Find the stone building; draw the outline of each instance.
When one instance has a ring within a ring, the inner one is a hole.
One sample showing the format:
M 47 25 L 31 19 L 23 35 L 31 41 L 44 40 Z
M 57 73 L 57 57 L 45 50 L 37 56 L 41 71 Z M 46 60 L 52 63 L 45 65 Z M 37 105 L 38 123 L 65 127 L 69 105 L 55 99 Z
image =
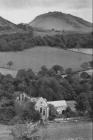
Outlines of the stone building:
M 36 97 L 30 97 L 26 94 L 24 93 L 20 93 L 22 94 L 17 95 L 16 100 L 20 105 L 21 103 L 26 101 L 30 101 L 35 103 L 35 110 L 39 111 L 41 115 L 42 120 L 47 120 L 49 116 L 49 108 L 47 102 L 48 101 L 44 98 L 40 97 L 34 98 Z
M 56 109 L 58 113 L 58 114 L 62 114 L 63 111 L 66 110 L 67 106 L 67 104 L 65 100 L 62 100 L 58 101 L 51 101 L 46 103 L 53 105 Z

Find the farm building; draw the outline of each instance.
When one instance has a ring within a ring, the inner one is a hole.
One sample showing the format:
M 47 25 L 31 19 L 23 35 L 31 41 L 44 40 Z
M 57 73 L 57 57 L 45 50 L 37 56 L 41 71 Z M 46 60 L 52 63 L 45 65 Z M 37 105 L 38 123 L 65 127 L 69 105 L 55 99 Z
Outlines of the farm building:
M 39 111 L 41 115 L 42 120 L 47 120 L 49 116 L 49 108 L 47 102 L 48 101 L 44 98 L 40 97 L 35 98 L 27 96 L 27 94 L 23 93 L 22 94 L 18 94 L 20 95 L 16 97 L 16 101 L 20 103 L 24 102 L 22 101 L 27 101 L 27 100 L 35 103 L 35 110 Z
M 50 104 L 54 106 L 59 114 L 62 114 L 63 110 L 66 110 L 67 106 L 67 104 L 65 100 L 62 100 L 58 101 L 53 101 L 47 102 L 49 106 L 49 104 Z
M 17 97 L 16 96 L 16 101 L 20 103 L 20 105 L 23 101 L 27 101 L 27 100 L 35 103 L 35 110 L 38 110 L 40 112 L 42 120 L 47 120 L 49 116 L 49 106 L 50 104 L 54 106 L 56 109 L 59 115 L 63 113 L 63 111 L 67 109 L 67 107 L 70 107 L 72 111 L 75 111 L 75 101 L 68 101 L 64 100 L 56 101 L 51 101 L 47 102 L 47 100 L 45 98 L 41 97 L 36 97 L 38 98 L 33 97 L 29 97 L 27 94 L 23 93 L 19 94 L 20 93 L 16 93 Z

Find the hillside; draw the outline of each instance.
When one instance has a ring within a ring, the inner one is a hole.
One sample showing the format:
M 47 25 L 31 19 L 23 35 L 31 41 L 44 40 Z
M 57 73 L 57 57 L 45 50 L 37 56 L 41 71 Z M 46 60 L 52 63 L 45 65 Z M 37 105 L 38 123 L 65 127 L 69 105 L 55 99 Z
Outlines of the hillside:
M 0 35 L 5 34 L 9 34 L 19 32 L 23 32 L 23 30 L 17 27 L 17 25 L 1 17 L 0 18 Z
M 69 14 L 65 14 L 60 12 L 51 12 L 37 16 L 34 20 L 29 23 L 29 25 L 35 28 L 43 29 L 48 30 L 53 30 L 68 31 L 83 32 L 90 32 L 92 29 L 92 24 L 87 21 L 84 20 L 80 18 Z
M 88 22 L 74 16 L 65 14 L 58 12 L 49 12 L 51 13 L 44 14 L 39 16 L 33 21 L 29 24 L 24 24 L 22 23 L 17 25 L 1 17 L 0 18 L 0 51 L 21 51 L 25 49 L 32 48 L 36 46 L 48 46 L 60 48 L 66 48 L 64 49 L 71 48 L 92 48 L 93 44 L 93 41 L 91 32 L 87 32 L 90 31 L 87 29 L 91 29 L 91 23 Z M 55 21 L 55 22 L 52 21 L 52 17 Z M 42 30 L 40 26 L 42 25 Z M 49 23 L 49 24 L 47 23 L 48 21 Z M 82 33 L 80 32 L 81 30 L 82 32 Z M 36 26 L 38 27 L 33 27 Z M 48 28 L 49 25 L 49 30 Z M 64 31 L 63 29 L 64 26 Z M 59 25 L 60 23 L 60 27 Z
M 42 65 L 46 65 L 49 68 L 53 67 L 52 66 L 57 64 L 63 66 L 65 68 L 71 67 L 72 68 L 75 70 L 79 69 L 81 64 L 85 62 L 88 62 L 92 60 L 91 55 L 84 54 L 61 49 L 53 48 L 47 46 L 45 47 L 39 47 L 41 46 L 33 48 L 32 49 L 28 49 L 24 51 L 18 52 L 0 52 L 0 67 L 7 67 L 7 63 L 10 61 L 14 61 L 13 62 L 12 68 L 16 70 L 21 69 L 27 68 L 25 69 L 32 68 L 34 71 L 38 71 Z

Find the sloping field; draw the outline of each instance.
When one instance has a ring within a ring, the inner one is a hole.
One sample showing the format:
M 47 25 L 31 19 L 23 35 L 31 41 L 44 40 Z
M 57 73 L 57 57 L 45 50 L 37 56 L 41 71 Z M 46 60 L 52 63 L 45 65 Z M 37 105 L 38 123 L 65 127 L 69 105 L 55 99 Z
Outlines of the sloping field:
M 14 77 L 16 77 L 17 71 L 18 70 L 8 69 L 4 68 L 0 68 L 0 73 L 2 73 L 4 75 L 10 74 Z
M 51 123 L 44 127 L 40 127 L 38 132 L 36 132 L 35 136 L 40 136 L 41 139 L 39 140 L 43 139 L 41 140 L 92 140 L 92 124 L 93 126 L 92 122 L 76 122 L 78 123 L 74 122 L 69 122 L 65 123 L 67 122 L 58 123 L 52 122 L 54 123 Z M 0 140 L 13 140 L 13 138 L 12 137 L 8 135 L 8 131 L 6 132 L 5 132 L 6 130 L 5 126 L 0 126 L 0 132 L 1 130 L 0 136 Z M 6 136 L 2 134 L 4 133 L 6 133 Z M 7 127 L 8 129 L 8 126 Z
M 92 140 L 92 123 L 90 122 L 79 122 L 77 123 L 57 123 L 59 124 L 55 123 L 51 124 L 47 127 L 44 129 L 44 127 L 41 131 L 41 135 L 42 135 L 44 140 Z
M 85 32 L 90 32 L 92 28 L 92 24 L 78 17 L 76 17 L 72 15 L 59 12 L 50 12 L 48 13 L 42 14 L 38 16 L 32 21 L 28 24 L 31 26 L 36 28 L 47 29 L 51 30 L 53 29 L 61 31 L 77 31 L 82 32 L 80 31 Z
M 72 49 L 68 49 L 74 51 L 74 52 L 78 52 L 81 53 L 79 52 L 86 54 L 91 54 L 91 56 L 93 52 L 92 48 L 88 49 L 81 48 L 77 49 L 79 48 L 74 48 Z
M 75 70 L 80 68 L 80 65 L 84 62 L 91 61 L 92 57 L 91 55 L 79 53 L 70 51 L 71 50 L 65 50 L 61 49 L 53 48 L 47 46 L 45 47 L 37 47 L 23 51 L 19 52 L 0 52 L 0 67 L 7 67 L 7 63 L 10 61 L 13 61 L 13 65 L 12 68 L 16 70 L 21 69 L 27 68 L 25 69 L 31 68 L 35 71 L 38 71 L 42 65 L 46 65 L 49 69 L 50 68 L 54 65 L 57 64 L 63 66 L 65 68 L 71 67 L 72 68 Z

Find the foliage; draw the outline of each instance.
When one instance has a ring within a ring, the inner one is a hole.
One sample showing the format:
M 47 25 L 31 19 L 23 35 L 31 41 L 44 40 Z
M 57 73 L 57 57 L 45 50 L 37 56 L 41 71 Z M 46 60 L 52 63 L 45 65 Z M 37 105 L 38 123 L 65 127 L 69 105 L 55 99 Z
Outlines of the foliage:
M 76 102 L 77 102 L 76 107 L 77 110 L 85 112 L 87 108 L 86 109 L 87 105 L 86 107 L 87 101 L 87 100 L 85 96 L 84 97 L 84 93 L 81 93 L 83 94 L 79 94 L 81 95 L 77 97 Z
M 13 118 L 16 114 L 15 110 L 14 109 L 14 104 L 13 100 L 8 100 L 6 99 L 1 101 L 2 105 L 0 109 L 0 121 L 3 122 L 3 121 L 6 122 L 10 121 L 12 118 L 13 120 Z
M 40 113 L 39 112 L 35 110 L 35 106 L 33 102 L 27 102 L 25 106 L 22 110 L 21 116 L 22 120 L 29 121 L 36 121 L 40 120 L 41 116 L 40 118 Z
M 67 68 L 65 71 L 65 73 L 69 75 L 72 74 L 73 70 L 72 72 L 72 68 Z
M 88 98 L 89 106 L 88 111 L 89 115 L 93 121 L 93 91 L 88 93 Z
M 81 78 L 84 79 L 89 79 L 90 77 L 90 75 L 86 72 L 82 72 L 80 75 Z
M 30 124 L 26 123 L 24 124 L 16 124 L 13 128 L 12 126 L 11 133 L 11 134 L 15 140 L 29 140 L 34 136 L 32 135 L 38 131 L 38 124 L 28 123 Z
M 11 34 L 5 35 L 1 35 L 0 38 L 0 51 L 21 51 L 25 49 L 31 48 L 35 46 L 47 46 L 63 48 L 65 49 L 70 48 L 92 48 L 93 45 L 92 34 L 67 34 L 61 35 L 63 34 L 58 34 L 53 36 L 49 36 L 47 35 L 42 37 L 40 36 L 34 36 L 34 32 L 32 28 L 26 25 L 20 24 L 17 26 L 25 31 L 26 32 L 20 33 Z
M 67 107 L 66 110 L 63 111 L 63 116 L 67 118 L 74 117 L 76 116 L 76 113 L 72 111 L 70 107 Z
M 89 62 L 91 68 L 93 68 L 93 60 Z
M 13 64 L 12 60 L 11 62 L 10 60 L 7 64 L 7 65 L 10 69 Z
M 60 73 L 58 74 L 64 74 L 64 70 L 62 66 L 58 65 L 54 65 L 52 68 L 55 72 L 56 74 Z
M 89 63 L 85 62 L 82 64 L 81 63 L 81 67 L 84 71 L 85 70 L 89 68 Z
M 93 76 L 87 77 L 88 75 L 85 73 L 83 73 L 83 80 L 80 79 L 82 78 L 78 76 L 78 77 L 73 74 L 75 73 L 69 72 L 71 73 L 67 73 L 65 78 L 62 77 L 61 73 L 59 73 L 59 75 L 56 73 L 57 69 L 64 69 L 60 66 L 55 66 L 49 69 L 45 66 L 42 66 L 41 70 L 36 74 L 30 69 L 28 70 L 19 70 L 15 78 L 14 78 L 10 75 L 4 75 L 0 74 L 0 120 L 3 120 L 10 121 L 17 116 L 20 116 L 23 120 L 27 120 L 30 119 L 33 121 L 35 121 L 39 119 L 39 113 L 34 110 L 32 103 L 31 105 L 27 104 L 23 104 L 22 106 L 23 109 L 20 111 L 21 107 L 17 107 L 17 109 L 19 109 L 19 111 L 17 110 L 16 109 L 14 102 L 15 98 L 15 92 L 23 92 L 27 93 L 28 96 L 33 97 L 41 97 L 45 98 L 49 101 L 64 100 L 75 100 L 76 102 L 76 107 L 77 111 L 84 115 L 87 113 L 89 116 L 93 116 Z M 28 107 L 24 108 L 23 106 L 25 105 Z M 87 80 L 85 79 L 88 78 Z M 56 67 L 56 71 L 55 70 Z

